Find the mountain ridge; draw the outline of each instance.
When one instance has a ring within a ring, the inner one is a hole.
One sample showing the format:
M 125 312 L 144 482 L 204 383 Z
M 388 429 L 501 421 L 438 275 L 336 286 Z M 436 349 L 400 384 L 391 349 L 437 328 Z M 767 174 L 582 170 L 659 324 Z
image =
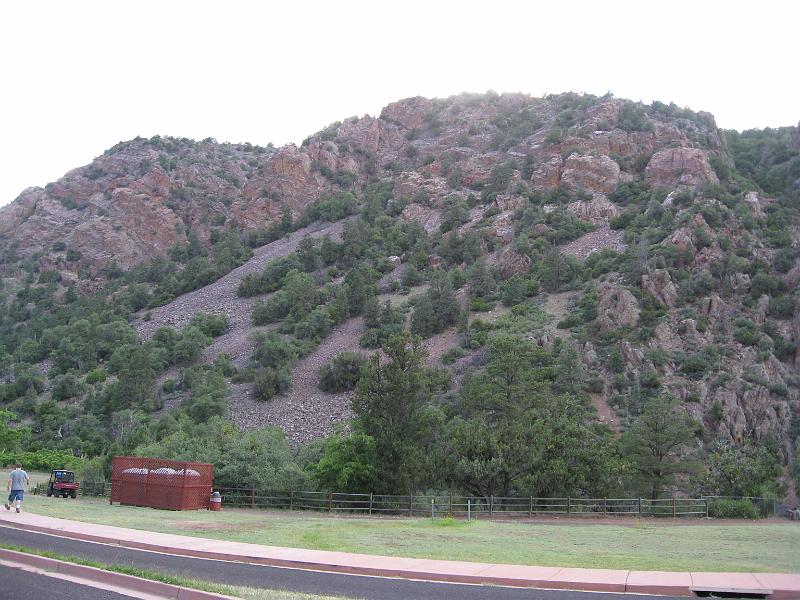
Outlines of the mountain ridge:
M 796 128 L 741 133 L 719 131 L 711 115 L 656 102 L 648 106 L 616 98 L 571 94 L 534 98 L 521 94 L 463 95 L 444 99 L 409 98 L 387 105 L 378 117 L 346 118 L 309 137 L 300 146 L 268 147 L 161 138 L 126 141 L 47 187 L 30 189 L 0 211 L 0 264 L 5 284 L 4 347 L 22 363 L 14 346 L 28 339 L 21 329 L 30 319 L 69 303 L 68 298 L 99 293 L 126 307 L 143 341 L 160 325 L 188 326 L 193 315 L 178 310 L 190 293 L 217 299 L 215 284 L 246 263 L 255 292 L 236 299 L 247 313 L 271 302 L 283 290 L 263 287 L 262 274 L 270 265 L 250 258 L 272 240 L 280 252 L 259 257 L 299 256 L 326 306 L 332 308 L 336 290 L 360 265 L 368 265 L 379 302 L 391 301 L 412 327 L 431 276 L 450 270 L 464 322 L 446 326 L 430 364 L 448 370 L 456 383 L 465 369 L 480 368 L 484 359 L 479 328 L 499 321 L 543 348 L 576 347 L 587 391 L 607 423 L 627 429 L 646 400 L 656 393 L 671 393 L 708 437 L 762 444 L 775 435 L 782 464 L 794 461 L 800 409 L 800 314 L 796 294 L 800 273 L 797 200 L 800 187 L 800 137 Z M 296 444 L 329 434 L 336 421 L 347 417 L 348 394 L 340 394 L 327 414 L 324 392 L 308 407 L 284 390 L 266 405 L 253 401 L 253 386 L 228 376 L 235 423 L 280 424 Z M 229 359 L 241 373 L 251 368 L 252 343 L 244 339 L 254 331 L 293 331 L 283 316 L 264 330 L 251 315 L 212 305 L 194 308 L 227 315 L 229 330 L 196 361 L 214 363 L 214 351 L 236 337 L 238 350 Z M 549 298 L 563 293 L 569 304 L 558 319 L 512 313 L 514 306 L 528 303 L 546 315 Z M 352 328 L 361 315 L 352 312 L 334 331 L 350 331 L 346 351 L 360 349 L 355 336 L 394 327 L 391 323 Z M 296 364 L 304 380 L 318 367 L 313 349 Z M 329 263 L 320 244 L 336 247 Z M 313 231 L 322 237 L 308 241 L 300 234 Z

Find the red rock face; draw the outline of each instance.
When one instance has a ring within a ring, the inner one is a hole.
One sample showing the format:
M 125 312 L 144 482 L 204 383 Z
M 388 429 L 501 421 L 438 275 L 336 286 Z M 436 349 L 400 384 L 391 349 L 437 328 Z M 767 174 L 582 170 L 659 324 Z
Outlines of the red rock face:
M 428 115 L 433 107 L 433 103 L 429 99 L 422 97 L 414 97 L 389 104 L 382 110 L 380 118 L 383 120 L 398 124 L 404 128 L 409 130 L 422 128 Z
M 180 222 L 174 212 L 164 206 L 161 202 L 143 194 L 135 194 L 130 189 L 120 188 L 113 193 L 111 204 L 113 213 L 82 223 L 75 228 L 70 237 L 70 246 L 80 251 L 85 259 L 95 264 L 107 264 L 114 260 L 123 268 L 130 268 L 145 261 L 154 255 L 165 254 L 170 247 L 185 239 Z
M 618 164 L 606 155 L 599 156 L 581 155 L 574 153 L 567 158 L 560 180 L 570 189 L 581 189 L 594 192 L 609 193 L 615 190 L 620 180 L 620 169 Z
M 707 152 L 696 148 L 668 148 L 655 153 L 648 164 L 645 173 L 645 182 L 651 186 L 662 186 L 666 187 L 685 186 L 696 188 L 707 183 L 720 183 L 709 163 Z
M 562 182 L 570 189 L 606 194 L 639 174 L 624 171 L 608 155 L 613 152 L 632 162 L 652 155 L 645 180 L 651 185 L 698 185 L 716 180 L 705 150 L 691 148 L 684 129 L 694 127 L 693 139 L 708 139 L 711 149 L 720 145 L 716 127 L 692 123 L 680 130 L 674 123 L 651 116 L 652 131 L 628 132 L 614 128 L 622 100 L 600 100 L 588 107 L 560 144 L 548 145 L 543 142 L 572 95 L 540 99 L 518 94 L 499 95 L 464 95 L 443 101 L 416 97 L 392 103 L 378 117 L 349 118 L 335 128 L 309 138 L 301 148 L 290 145 L 280 149 L 156 138 L 121 143 L 85 167 L 73 170 L 45 189 L 25 190 L 18 200 L 0 210 L 0 250 L 16 244 L 18 256 L 46 254 L 54 242 L 62 242 L 84 254 L 81 264 L 101 266 L 110 259 L 129 267 L 163 253 L 172 245 L 185 240 L 190 229 L 208 245 L 212 224 L 233 223 L 242 229 L 267 227 L 288 208 L 296 218 L 319 196 L 339 191 L 343 173 L 355 178 L 351 189 L 357 193 L 371 176 L 394 181 L 396 195 L 413 196 L 423 190 L 434 202 L 454 192 L 466 197 L 488 182 L 495 165 L 513 160 L 520 171 L 525 163 L 527 182 L 516 176 L 505 191 L 518 195 L 517 188 L 546 191 Z M 599 198 L 570 207 L 583 218 L 600 223 L 618 213 L 615 205 Z M 508 206 L 494 218 L 489 230 L 504 244 L 514 235 Z M 430 229 L 437 218 L 411 208 L 403 217 L 423 221 Z M 518 138 L 508 138 L 521 119 L 538 123 Z M 560 154 L 575 149 L 565 160 Z M 75 270 L 77 263 L 62 267 Z

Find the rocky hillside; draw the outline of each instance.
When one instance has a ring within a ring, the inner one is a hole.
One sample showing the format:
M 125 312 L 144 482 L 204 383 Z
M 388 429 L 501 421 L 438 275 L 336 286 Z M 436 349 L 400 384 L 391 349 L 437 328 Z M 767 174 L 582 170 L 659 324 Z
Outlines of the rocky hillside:
M 163 138 L 125 142 L 45 188 L 30 188 L 1 210 L 0 231 L 6 310 L 3 320 L 5 349 L 15 362 L 26 362 L 14 348 L 26 339 L 25 327 L 35 318 L 34 337 L 43 335 L 42 317 L 82 296 L 100 292 L 109 301 L 125 300 L 138 334 L 146 341 L 161 324 L 181 328 L 195 312 L 227 314 L 230 328 L 197 359 L 211 364 L 222 351 L 232 355 L 235 369 L 248 370 L 253 350 L 254 305 L 280 293 L 280 286 L 242 294 L 242 282 L 262 272 L 270 259 L 291 253 L 307 233 L 341 247 L 335 259 L 323 259 L 305 269 L 328 298 L 359 261 L 372 267 L 380 300 L 410 314 L 416 295 L 426 293 L 428 276 L 439 269 L 464 274 L 452 280 L 466 319 L 428 337 L 432 364 L 447 367 L 455 378 L 482 360 L 476 331 L 505 317 L 516 303 L 537 305 L 547 317 L 519 333 L 547 348 L 568 344 L 577 350 L 587 389 L 601 417 L 618 429 L 626 429 L 648 397 L 665 392 L 680 399 L 686 412 L 713 438 L 761 442 L 776 438 L 784 465 L 791 462 L 800 421 L 800 311 L 797 300 L 800 256 L 800 136 L 797 128 L 740 133 L 719 131 L 711 115 L 656 102 L 648 106 L 614 98 L 567 94 L 537 98 L 519 94 L 488 94 L 437 99 L 411 98 L 388 105 L 378 117 L 349 118 L 309 137 L 300 147 L 266 148 Z M 267 403 L 255 402 L 248 378 L 227 377 L 233 420 L 242 427 L 280 424 L 297 444 L 329 433 L 334 420 L 347 417 L 347 394 L 324 394 L 317 389 L 319 367 L 340 352 L 360 350 L 366 329 L 357 313 L 351 314 L 290 365 L 292 386 Z M 26 360 L 47 369 L 54 357 L 41 349 Z M 256 330 L 288 332 L 283 317 Z M 171 275 L 142 274 L 152 266 Z M 176 366 L 158 381 L 177 376 Z M 9 369 L 7 386 L 19 378 Z M 389 231 L 405 237 L 391 243 Z

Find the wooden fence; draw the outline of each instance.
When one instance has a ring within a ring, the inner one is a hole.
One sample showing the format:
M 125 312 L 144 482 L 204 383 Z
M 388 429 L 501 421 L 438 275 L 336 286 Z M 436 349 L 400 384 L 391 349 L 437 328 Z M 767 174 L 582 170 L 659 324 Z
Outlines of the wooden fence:
M 223 506 L 230 506 L 267 509 L 310 510 L 332 513 L 345 513 L 418 517 L 491 518 L 528 518 L 545 515 L 560 516 L 632 516 L 673 517 L 708 517 L 708 499 L 671 498 L 655 500 L 640 498 L 592 498 L 480 497 L 458 496 L 351 494 L 327 492 L 268 492 L 250 488 L 221 488 Z
M 393 495 L 300 491 L 279 492 L 248 488 L 219 488 L 223 506 L 277 510 L 303 510 L 333 513 L 419 517 L 450 517 L 468 519 L 501 519 L 530 518 L 538 516 L 681 517 L 708 517 L 708 505 L 719 499 L 746 499 L 755 505 L 763 517 L 778 516 L 778 501 L 773 498 L 736 498 L 709 496 L 697 498 L 666 498 L 654 500 L 643 498 L 590 498 L 484 497 L 449 495 Z M 84 496 L 109 497 L 111 484 L 107 482 L 82 482 L 79 493 Z

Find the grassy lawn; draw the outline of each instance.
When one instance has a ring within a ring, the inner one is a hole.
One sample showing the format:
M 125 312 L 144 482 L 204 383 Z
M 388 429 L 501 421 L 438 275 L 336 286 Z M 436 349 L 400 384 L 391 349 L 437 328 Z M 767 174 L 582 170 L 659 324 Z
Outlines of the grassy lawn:
M 642 520 L 622 523 L 609 519 L 601 523 L 561 523 L 554 521 L 531 523 L 466 522 L 423 519 L 375 519 L 329 516 L 308 512 L 269 512 L 241 509 L 228 509 L 218 513 L 204 511 L 168 512 L 145 508 L 111 506 L 105 501 L 89 499 L 70 500 L 29 497 L 25 502 L 25 510 L 44 515 L 138 529 L 260 544 L 385 555 L 497 563 L 653 570 L 800 572 L 800 524 L 787 521 L 733 523 L 729 521 L 718 524 L 706 521 L 679 522 Z

